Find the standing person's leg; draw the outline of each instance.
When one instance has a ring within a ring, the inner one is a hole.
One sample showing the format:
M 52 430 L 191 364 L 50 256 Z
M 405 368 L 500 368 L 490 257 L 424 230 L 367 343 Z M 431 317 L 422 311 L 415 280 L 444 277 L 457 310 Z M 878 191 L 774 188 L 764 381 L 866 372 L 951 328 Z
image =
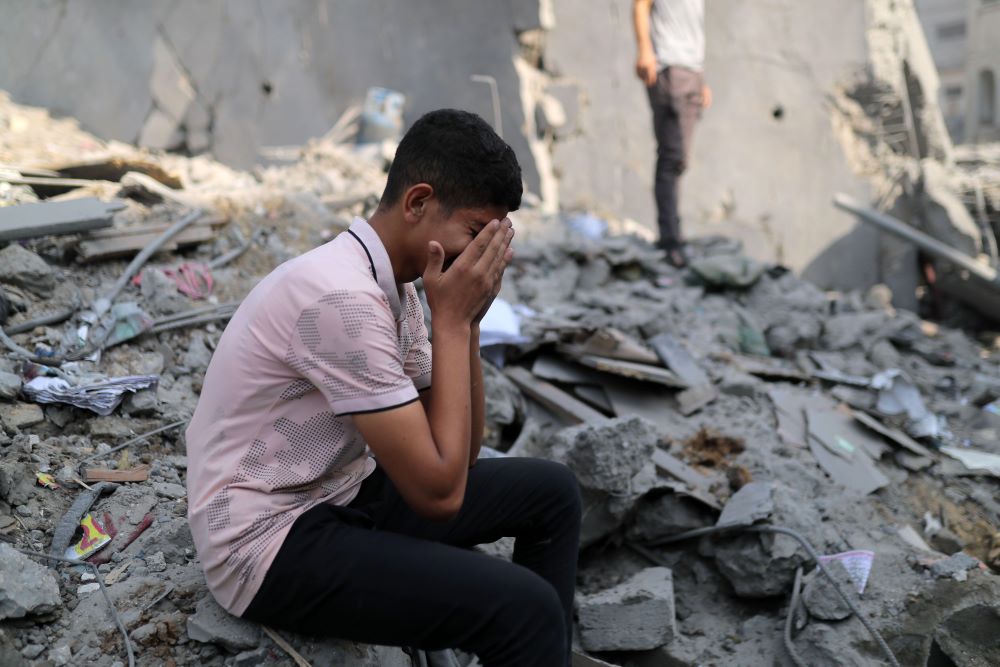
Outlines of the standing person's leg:
M 677 110 L 682 150 L 682 164 L 681 171 L 685 170 L 690 161 L 694 128 L 701 114 L 704 102 L 703 97 L 703 75 L 699 72 L 684 68 L 672 68 L 672 75 L 670 81 L 670 90 L 673 106 Z
M 658 214 L 658 223 L 661 246 L 670 253 L 680 245 L 681 239 L 678 205 L 678 181 L 686 165 L 679 113 L 673 96 L 671 79 L 676 68 L 667 67 L 660 71 L 655 84 L 647 89 L 652 109 L 654 132 L 657 143 L 654 190 Z
M 277 628 L 380 645 L 410 646 L 428 650 L 458 648 L 475 653 L 486 667 L 549 667 L 563 663 L 569 654 L 561 601 L 552 585 L 526 568 L 466 549 L 371 528 L 371 520 L 363 511 L 320 504 L 297 519 L 255 597 L 242 617 Z
M 379 501 L 362 500 L 358 508 L 370 514 L 381 529 L 462 547 L 492 542 L 503 537 L 515 537 L 514 563 L 527 568 L 549 583 L 558 595 L 562 608 L 567 648 L 570 643 L 581 516 L 581 504 L 579 486 L 573 473 L 564 465 L 546 460 L 526 458 L 481 459 L 470 470 L 462 508 L 453 520 L 441 522 L 424 519 L 413 513 L 388 478 L 376 470 L 382 488 Z

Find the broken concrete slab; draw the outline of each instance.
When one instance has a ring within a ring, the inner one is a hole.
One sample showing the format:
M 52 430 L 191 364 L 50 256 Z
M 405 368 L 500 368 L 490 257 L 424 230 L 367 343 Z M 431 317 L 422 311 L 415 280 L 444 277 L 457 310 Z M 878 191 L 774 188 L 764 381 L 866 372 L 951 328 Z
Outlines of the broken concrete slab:
M 581 596 L 577 603 L 580 635 L 583 647 L 589 651 L 637 651 L 654 649 L 671 641 L 677 632 L 674 605 L 672 570 L 662 567 L 655 567 L 643 570 L 622 584 L 592 595 Z
M 260 627 L 250 622 L 234 616 L 226 611 L 208 594 L 197 603 L 194 614 L 187 618 L 187 631 L 190 638 L 198 642 L 219 644 L 234 653 L 254 648 L 260 643 Z
M 48 235 L 68 234 L 110 227 L 113 223 L 113 214 L 125 207 L 125 203 L 119 199 L 105 202 L 93 197 L 85 197 L 71 200 L 21 204 L 16 206 L 0 207 L 0 241 L 8 241 L 32 238 Z
M 855 493 L 866 495 L 888 485 L 890 480 L 878 469 L 872 456 L 860 440 L 856 439 L 856 433 L 851 433 L 846 427 L 853 424 L 851 417 L 837 411 L 818 410 L 808 409 L 807 414 L 808 440 L 809 448 L 821 468 L 838 484 Z
M 773 497 L 775 485 L 769 482 L 751 482 L 744 486 L 732 496 L 726 504 L 716 523 L 717 526 L 749 526 L 759 521 L 767 519 L 775 512 Z
M 4 542 L 0 542 L 0 620 L 22 618 L 33 615 L 42 615 L 50 613 L 62 605 L 58 584 L 54 575 L 50 569 L 36 562 Z

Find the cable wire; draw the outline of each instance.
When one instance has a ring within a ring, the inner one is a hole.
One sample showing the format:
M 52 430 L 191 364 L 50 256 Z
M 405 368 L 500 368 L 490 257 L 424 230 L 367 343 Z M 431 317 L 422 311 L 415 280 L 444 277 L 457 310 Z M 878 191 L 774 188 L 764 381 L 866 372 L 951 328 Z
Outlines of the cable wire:
M 851 610 L 859 619 L 875 640 L 888 661 L 894 667 L 901 667 L 892 650 L 882 636 L 850 597 L 844 592 L 827 567 L 821 560 L 818 553 L 803 535 L 786 527 L 765 524 L 751 525 L 730 524 L 726 525 L 705 527 L 663 537 L 646 543 L 644 547 L 654 547 L 703 536 L 731 532 L 750 532 L 782 534 L 793 538 L 800 544 Z M 654 562 L 662 564 L 662 560 L 650 551 L 638 545 L 630 544 L 629 546 Z

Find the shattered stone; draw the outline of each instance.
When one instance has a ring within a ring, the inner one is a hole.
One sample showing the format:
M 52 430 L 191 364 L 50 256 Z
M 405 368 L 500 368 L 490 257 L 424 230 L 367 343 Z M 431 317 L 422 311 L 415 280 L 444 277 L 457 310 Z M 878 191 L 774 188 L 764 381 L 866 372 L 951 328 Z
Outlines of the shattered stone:
M 0 499 L 14 506 L 25 505 L 34 495 L 35 477 L 27 465 L 11 461 L 0 462 Z
M 21 655 L 27 659 L 32 660 L 38 657 L 44 652 L 45 648 L 42 644 L 28 644 L 21 650 Z
M 151 573 L 158 573 L 166 571 L 167 567 L 164 555 L 162 551 L 158 551 L 146 557 L 146 566 Z
M 652 465 L 650 460 L 658 440 L 656 426 L 639 417 L 631 416 L 596 424 L 583 424 L 558 431 L 552 438 L 549 445 L 554 457 L 565 462 L 576 474 L 582 488 L 611 493 L 633 493 L 640 490 L 633 488 L 632 480 L 644 467 Z
M 50 296 L 55 286 L 56 271 L 40 257 L 17 243 L 11 243 L 0 251 L 0 283 L 5 283 L 26 289 L 40 297 L 46 298 Z
M 979 568 L 980 564 L 979 560 L 963 552 L 960 552 L 953 555 L 933 563 L 930 568 L 931 574 L 937 578 L 950 578 L 960 581 L 965 581 L 968 577 L 968 571 Z
M 674 605 L 674 595 L 672 573 L 670 569 L 662 567 L 653 567 L 642 571 L 618 586 L 592 595 L 581 596 L 577 604 L 581 643 L 587 651 L 630 651 L 651 650 L 670 642 L 677 633 Z
M 648 541 L 698 528 L 709 526 L 713 523 L 712 514 L 702 503 L 678 494 L 670 493 L 654 497 L 645 497 L 637 504 L 634 524 L 629 528 L 628 537 L 640 541 Z
M 186 497 L 186 489 L 182 485 L 170 482 L 154 482 L 152 485 L 156 495 L 173 500 Z
M 48 654 L 48 660 L 57 667 L 62 667 L 69 664 L 73 657 L 71 647 L 67 644 L 62 644 L 51 649 Z
M 229 614 L 209 595 L 204 597 L 197 603 L 195 613 L 187 618 L 187 631 L 190 638 L 198 642 L 219 644 L 234 653 L 257 647 L 260 641 L 260 629 L 257 625 Z
M 21 376 L 1 370 L 0 371 L 0 400 L 11 401 L 16 399 L 20 391 L 22 384 Z
M 782 534 L 764 533 L 742 533 L 718 538 L 714 548 L 714 557 L 720 572 L 733 587 L 735 594 L 741 597 L 759 598 L 785 594 L 791 587 L 796 569 L 807 561 L 808 557 L 794 538 Z M 769 513 L 774 524 L 809 534 L 821 521 L 815 507 L 802 501 L 791 488 L 779 483 L 773 483 L 769 501 L 765 489 L 757 486 L 746 493 L 756 501 L 746 505 L 739 514 L 727 517 L 724 510 L 719 523 L 731 521 L 740 526 Z M 736 494 L 727 506 L 732 504 Z
M 802 592 L 802 600 L 810 615 L 821 620 L 834 621 L 844 620 L 852 615 L 852 611 L 825 575 L 818 568 L 806 579 Z M 850 597 L 854 597 L 856 593 L 856 585 L 841 561 L 833 560 L 825 565 L 833 576 L 841 591 Z
M 10 428 L 21 430 L 40 424 L 44 421 L 44 413 L 39 405 L 32 403 L 14 403 L 10 404 L 0 404 L 0 425 Z
M 20 553 L 6 543 L 0 542 L 0 620 L 47 614 L 62 606 L 57 581 L 51 570 L 37 563 L 27 556 Z

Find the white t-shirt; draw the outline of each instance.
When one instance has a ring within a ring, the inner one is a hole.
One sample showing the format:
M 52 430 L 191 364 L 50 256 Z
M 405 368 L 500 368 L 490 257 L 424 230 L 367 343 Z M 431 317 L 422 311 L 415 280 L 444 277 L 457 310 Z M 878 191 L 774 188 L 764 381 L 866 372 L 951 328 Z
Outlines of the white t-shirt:
M 702 72 L 704 63 L 704 0 L 654 0 L 650 20 L 650 28 L 651 38 L 659 67 L 678 66 Z

